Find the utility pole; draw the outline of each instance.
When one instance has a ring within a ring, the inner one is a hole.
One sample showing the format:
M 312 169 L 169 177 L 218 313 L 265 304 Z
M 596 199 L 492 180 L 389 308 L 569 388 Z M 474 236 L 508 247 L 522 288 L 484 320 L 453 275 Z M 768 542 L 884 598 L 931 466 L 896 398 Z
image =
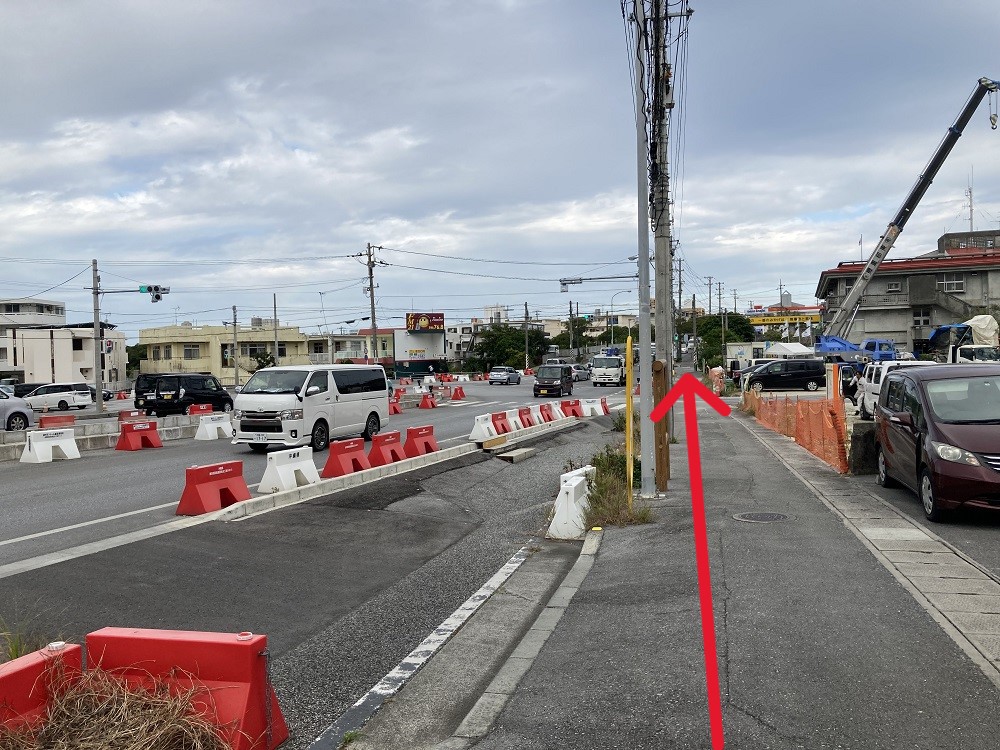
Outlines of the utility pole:
M 374 292 L 377 287 L 374 283 L 373 270 L 375 263 L 373 256 L 374 249 L 383 249 L 368 242 L 367 247 L 368 287 L 370 302 L 370 313 L 372 330 L 370 351 L 376 362 L 378 361 L 377 354 L 377 329 L 375 311 L 375 296 Z
M 708 309 L 707 314 L 710 315 L 712 314 L 712 287 L 713 277 L 708 276 Z
M 94 376 L 96 409 L 98 414 L 105 413 L 103 398 L 103 375 L 102 371 L 103 345 L 102 327 L 100 321 L 100 277 L 96 258 L 92 260 L 93 324 L 94 366 Z
M 578 360 L 580 356 L 580 350 L 581 346 L 583 337 L 583 331 L 580 336 L 576 337 L 576 351 L 575 355 Z M 579 307 L 579 303 L 577 301 L 576 306 L 576 319 L 580 319 Z
M 722 302 L 722 281 L 717 282 L 718 292 L 718 307 L 721 325 L 721 338 L 722 342 L 721 361 L 724 369 L 726 365 L 726 312 L 723 307 Z
M 524 328 L 525 350 L 525 367 L 526 371 L 530 367 L 529 352 L 528 325 L 529 312 L 527 302 L 524 302 Z
M 239 387 L 238 352 L 237 325 L 237 308 L 234 304 L 232 307 L 233 317 L 233 343 L 232 356 L 234 376 L 234 387 Z
M 274 341 L 274 363 L 276 367 L 279 363 L 279 351 L 278 328 L 278 322 L 276 302 L 276 292 L 273 295 L 273 319 Z
M 571 351 L 574 347 L 573 322 L 573 304 L 571 300 L 569 303 L 569 344 Z
M 682 270 L 683 258 L 677 258 L 677 273 L 678 295 L 678 311 L 683 311 L 682 292 L 683 283 Z M 678 334 L 677 339 L 676 357 L 678 362 L 682 359 L 682 354 L 681 341 Z
M 734 301 L 734 308 L 733 312 L 738 314 L 737 295 L 737 290 L 733 289 L 735 290 L 732 290 Z
M 700 346 L 698 345 L 697 330 L 696 296 L 696 295 L 692 294 L 692 336 L 694 344 L 694 348 L 692 354 L 692 363 L 693 369 L 697 372 L 698 370 L 696 357 L 700 352 Z

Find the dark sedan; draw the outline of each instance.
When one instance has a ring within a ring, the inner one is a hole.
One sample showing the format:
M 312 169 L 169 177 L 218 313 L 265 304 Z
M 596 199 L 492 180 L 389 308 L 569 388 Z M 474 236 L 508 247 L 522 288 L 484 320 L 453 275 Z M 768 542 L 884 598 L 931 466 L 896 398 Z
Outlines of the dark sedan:
M 894 370 L 884 379 L 875 412 L 878 471 L 877 482 L 883 486 L 901 484 L 916 492 L 928 520 L 941 521 L 954 509 L 966 507 L 1000 510 L 1000 365 L 959 364 Z

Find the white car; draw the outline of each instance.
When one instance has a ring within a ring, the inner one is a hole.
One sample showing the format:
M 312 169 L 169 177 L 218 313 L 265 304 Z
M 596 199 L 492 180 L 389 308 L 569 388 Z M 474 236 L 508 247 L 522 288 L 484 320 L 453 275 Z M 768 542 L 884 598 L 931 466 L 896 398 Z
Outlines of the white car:
M 33 410 L 40 411 L 51 409 L 68 410 L 71 406 L 81 410 L 94 403 L 88 383 L 79 382 L 77 383 L 57 383 L 39 386 L 23 398 Z
M 873 419 L 875 406 L 878 402 L 882 382 L 887 374 L 893 370 L 906 367 L 934 365 L 934 361 L 912 360 L 897 361 L 874 362 L 867 364 L 864 370 L 862 383 L 860 385 L 858 401 L 859 416 L 863 419 L 868 420 Z
M 584 365 L 576 364 L 572 364 L 573 374 L 573 380 L 575 381 L 590 380 L 590 371 Z

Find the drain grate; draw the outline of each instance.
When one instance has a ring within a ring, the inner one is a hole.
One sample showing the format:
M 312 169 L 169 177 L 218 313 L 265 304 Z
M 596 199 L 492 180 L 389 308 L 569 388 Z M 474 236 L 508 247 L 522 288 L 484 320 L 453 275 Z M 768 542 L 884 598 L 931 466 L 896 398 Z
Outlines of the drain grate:
M 745 513 L 737 514 L 732 517 L 736 520 L 753 523 L 773 523 L 787 520 L 791 517 L 783 513 L 767 512 L 759 512 L 757 513 Z

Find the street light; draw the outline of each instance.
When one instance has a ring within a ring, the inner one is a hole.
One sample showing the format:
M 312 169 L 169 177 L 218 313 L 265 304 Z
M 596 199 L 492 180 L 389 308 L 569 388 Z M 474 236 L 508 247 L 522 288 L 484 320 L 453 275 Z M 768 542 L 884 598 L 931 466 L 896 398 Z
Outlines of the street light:
M 612 295 L 611 300 L 609 322 L 613 319 L 613 305 L 614 299 L 618 294 L 625 293 L 633 292 L 635 290 L 622 290 L 617 292 Z M 615 324 L 611 323 L 611 346 L 614 347 L 614 325 Z

